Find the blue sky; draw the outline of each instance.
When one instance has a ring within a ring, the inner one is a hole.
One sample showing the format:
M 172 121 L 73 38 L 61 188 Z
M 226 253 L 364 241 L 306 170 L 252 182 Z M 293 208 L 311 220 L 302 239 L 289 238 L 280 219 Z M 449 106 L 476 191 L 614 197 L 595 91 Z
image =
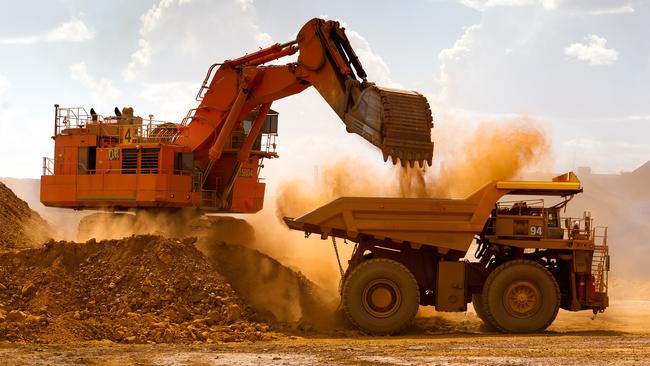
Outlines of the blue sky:
M 428 96 L 432 105 L 436 124 L 433 135 L 438 147 L 433 159 L 446 160 L 445 147 L 464 143 L 461 136 L 445 133 L 458 127 L 468 133 L 482 120 L 497 121 L 521 114 L 533 116 L 552 141 L 552 168 L 558 171 L 589 165 L 597 172 L 613 173 L 632 170 L 650 158 L 650 39 L 650 1 L 623 0 L 530 0 L 314 1 L 195 0 L 127 1 L 0 1 L 0 121 L 0 176 L 39 177 L 42 156 L 51 156 L 54 148 L 51 140 L 53 105 L 94 107 L 102 114 L 110 114 L 114 106 L 133 106 L 142 117 L 152 113 L 159 119 L 180 121 L 188 109 L 195 107 L 194 95 L 209 65 L 268 45 L 292 39 L 303 24 L 312 17 L 322 16 L 342 21 L 373 82 L 417 90 Z M 266 176 L 273 179 L 312 174 L 314 166 L 346 155 L 381 162 L 373 150 L 356 137 L 346 134 L 339 120 L 315 92 L 308 91 L 275 103 L 273 108 L 281 112 L 280 160 L 267 164 Z

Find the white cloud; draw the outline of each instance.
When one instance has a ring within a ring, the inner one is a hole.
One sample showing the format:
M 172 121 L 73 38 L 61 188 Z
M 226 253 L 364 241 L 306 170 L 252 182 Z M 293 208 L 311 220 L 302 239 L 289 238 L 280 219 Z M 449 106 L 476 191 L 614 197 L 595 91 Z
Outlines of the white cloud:
M 614 63 L 618 58 L 618 52 L 614 49 L 606 47 L 607 40 L 605 38 L 594 35 L 588 35 L 585 39 L 586 43 L 574 43 L 565 48 L 565 55 L 576 58 L 580 60 L 589 62 L 590 65 L 606 65 Z
M 249 8 L 253 6 L 253 0 L 237 0 L 240 6 L 242 11 L 246 11 L 250 9 Z
M 271 36 L 267 33 L 262 32 L 255 35 L 255 39 L 258 46 L 264 48 L 264 47 L 268 47 L 275 43 L 273 40 L 272 36 Z
M 117 99 L 121 93 L 119 90 L 112 85 L 111 81 L 105 78 L 96 78 L 88 73 L 85 62 L 81 62 L 79 63 L 70 65 L 69 69 L 71 78 L 79 82 L 90 91 L 93 101 L 104 104 Z
M 624 118 L 625 120 L 634 121 L 650 121 L 650 114 L 646 115 L 631 115 Z
M 481 30 L 481 24 L 476 24 L 465 28 L 463 35 L 456 41 L 452 47 L 441 50 L 438 56 L 442 64 L 449 61 L 455 61 L 467 55 L 471 52 L 471 48 L 475 41 L 476 33 Z
M 37 42 L 41 40 L 41 36 L 20 36 L 18 37 L 17 37 L 0 38 L 0 44 L 5 44 L 9 45 L 13 44 L 20 45 L 32 44 Z
M 347 28 L 345 32 L 349 40 L 352 47 L 359 58 L 364 69 L 368 76 L 368 80 L 377 83 L 378 85 L 396 88 L 402 88 L 402 86 L 392 80 L 390 73 L 390 69 L 382 57 L 373 51 L 368 41 L 358 33 Z
M 79 19 L 73 19 L 68 22 L 62 24 L 47 33 L 44 38 L 46 41 L 57 42 L 63 41 L 78 42 L 90 40 L 95 37 L 95 32 L 91 30 Z
M 151 59 L 151 48 L 148 41 L 145 39 L 139 39 L 138 43 L 139 47 L 136 51 L 131 54 L 130 60 L 124 72 L 124 78 L 128 81 L 132 81 L 136 79 L 136 75 L 138 74 L 140 69 L 147 66 Z
M 626 4 L 618 7 L 605 8 L 601 8 L 595 9 L 590 11 L 590 14 L 597 15 L 608 15 L 623 14 L 627 14 L 634 13 L 635 11 L 634 7 L 630 4 Z
M 635 10 L 631 3 L 627 3 L 621 4 L 621 0 L 457 0 L 463 5 L 481 12 L 494 8 L 505 7 L 539 6 L 546 10 L 560 10 L 558 9 L 568 10 L 575 13 L 585 13 L 595 15 L 620 14 L 633 13 Z
M 159 0 L 141 15 L 137 47 L 131 54 L 130 60 L 123 71 L 124 80 L 131 81 L 166 82 L 183 80 L 187 77 L 197 77 L 197 69 L 204 70 L 212 63 L 238 57 L 259 47 L 270 46 L 265 42 L 273 40 L 271 36 L 261 31 L 256 23 L 255 8 L 252 1 L 231 0 L 227 1 L 190 0 Z M 218 44 L 218 47 L 205 47 L 209 44 Z M 169 72 L 170 68 L 175 69 L 174 73 Z
M 17 107 L 11 107 L 6 109 L 0 108 L 0 135 L 3 139 L 2 154 L 0 154 L 0 176 L 7 177 L 33 177 L 39 175 L 42 165 L 42 156 L 51 154 L 49 143 L 40 143 L 46 141 L 43 133 L 44 130 L 50 131 L 50 121 L 41 120 L 34 118 L 35 114 L 33 108 Z M 39 143 L 26 143 L 27 139 L 33 139 Z
M 83 21 L 77 19 L 73 19 L 61 24 L 43 34 L 37 35 L 24 36 L 4 38 L 0 38 L 0 44 L 20 44 L 24 45 L 33 44 L 39 42 L 80 42 L 94 39 L 95 35 L 95 32 L 87 27 Z
M 8 91 L 11 86 L 11 85 L 10 81 L 5 77 L 6 76 L 0 75 L 0 97 L 1 97 Z
M 434 75 L 434 78 L 438 85 L 439 92 L 436 98 L 439 103 L 446 103 L 449 96 L 449 89 L 453 87 L 452 84 L 454 80 L 450 77 L 448 68 L 452 65 L 460 61 L 464 58 L 470 55 L 481 31 L 482 26 L 479 24 L 475 24 L 465 28 L 465 30 L 461 37 L 456 41 L 452 47 L 441 50 L 438 55 L 439 63 L 440 65 L 438 75 Z
M 574 169 L 579 166 L 588 166 L 594 168 L 599 171 L 615 172 L 623 170 L 631 170 L 647 161 L 650 154 L 650 146 L 646 144 L 631 143 L 626 141 L 607 140 L 605 141 L 596 139 L 589 137 L 566 140 L 558 149 L 559 156 L 570 157 L 570 160 L 563 162 L 567 169 Z M 566 165 L 570 162 L 572 166 Z
M 169 82 L 165 83 L 149 83 L 136 97 L 160 107 L 153 111 L 155 114 L 154 119 L 158 120 L 175 121 L 180 121 L 187 113 L 189 109 L 196 103 L 194 97 L 199 87 L 198 83 L 180 82 Z
M 176 4 L 181 5 L 186 2 L 182 0 L 177 1 L 173 0 L 162 0 L 148 9 L 140 18 L 142 24 L 139 32 L 141 37 L 138 41 L 138 49 L 131 54 L 130 60 L 124 72 L 124 77 L 127 81 L 131 81 L 135 80 L 141 69 L 147 67 L 150 61 L 152 52 L 150 44 L 146 37 L 150 33 L 156 29 L 164 11 L 166 9 Z
M 466 6 L 479 11 L 484 11 L 490 8 L 503 7 L 516 7 L 536 5 L 540 5 L 546 9 L 553 9 L 557 7 L 559 0 L 459 0 L 460 3 Z

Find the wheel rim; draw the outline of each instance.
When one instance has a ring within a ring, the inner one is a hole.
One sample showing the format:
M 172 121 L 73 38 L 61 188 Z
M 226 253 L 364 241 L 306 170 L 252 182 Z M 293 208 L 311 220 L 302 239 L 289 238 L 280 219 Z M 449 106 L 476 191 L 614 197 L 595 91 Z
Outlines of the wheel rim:
M 384 318 L 389 317 L 397 312 L 401 303 L 401 292 L 398 287 L 393 281 L 386 279 L 375 279 L 367 284 L 364 288 L 362 296 L 362 301 L 364 309 L 373 316 L 380 318 Z
M 519 318 L 527 318 L 537 313 L 541 307 L 542 302 L 540 290 L 534 283 L 526 280 L 512 282 L 505 290 L 503 302 L 508 313 L 514 317 Z

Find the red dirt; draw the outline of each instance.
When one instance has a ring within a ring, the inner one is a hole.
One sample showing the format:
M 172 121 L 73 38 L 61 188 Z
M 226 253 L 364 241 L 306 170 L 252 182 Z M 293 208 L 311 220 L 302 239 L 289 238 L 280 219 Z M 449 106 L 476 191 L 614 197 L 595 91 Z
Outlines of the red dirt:
M 51 237 L 51 229 L 45 220 L 42 219 L 39 214 L 29 208 L 28 204 L 24 201 L 20 199 L 8 188 L 4 184 L 0 182 L 0 250 L 5 249 L 9 249 L 33 247 L 40 245 Z
M 58 242 L 50 241 L 44 247 L 0 254 L 0 340 L 55 343 L 105 339 L 125 343 L 190 343 L 196 341 L 231 341 L 273 339 L 268 325 L 251 321 L 255 311 L 241 301 L 227 282 L 195 247 L 194 240 L 188 239 L 183 241 L 147 235 L 99 242 L 92 240 L 85 243 Z

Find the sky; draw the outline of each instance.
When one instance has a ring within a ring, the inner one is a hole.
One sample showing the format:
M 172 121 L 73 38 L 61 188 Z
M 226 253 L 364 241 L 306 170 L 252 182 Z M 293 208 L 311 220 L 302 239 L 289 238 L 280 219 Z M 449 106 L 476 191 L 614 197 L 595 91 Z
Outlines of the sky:
M 467 133 L 483 120 L 497 121 L 518 115 L 531 116 L 551 140 L 553 170 L 563 171 L 589 165 L 597 173 L 632 171 L 650 158 L 650 1 L 618 0 L 475 0 L 365 1 L 233 0 L 83 1 L 79 0 L 37 1 L 0 1 L 0 146 L 0 176 L 37 178 L 41 175 L 42 156 L 52 156 L 53 105 L 90 107 L 107 116 L 115 106 L 133 106 L 137 115 L 178 122 L 198 103 L 193 99 L 210 65 L 276 43 L 292 40 L 304 23 L 315 16 L 341 21 L 371 80 L 381 85 L 417 90 L 428 97 L 436 126 L 432 136 L 437 146 L 453 145 L 461 140 L 440 141 L 436 131 L 462 124 Z M 265 176 L 271 181 L 311 175 L 316 167 L 347 155 L 370 162 L 383 170 L 381 156 L 360 138 L 346 133 L 338 117 L 312 88 L 304 92 L 273 103 L 273 108 L 280 113 L 279 160 L 266 163 Z

